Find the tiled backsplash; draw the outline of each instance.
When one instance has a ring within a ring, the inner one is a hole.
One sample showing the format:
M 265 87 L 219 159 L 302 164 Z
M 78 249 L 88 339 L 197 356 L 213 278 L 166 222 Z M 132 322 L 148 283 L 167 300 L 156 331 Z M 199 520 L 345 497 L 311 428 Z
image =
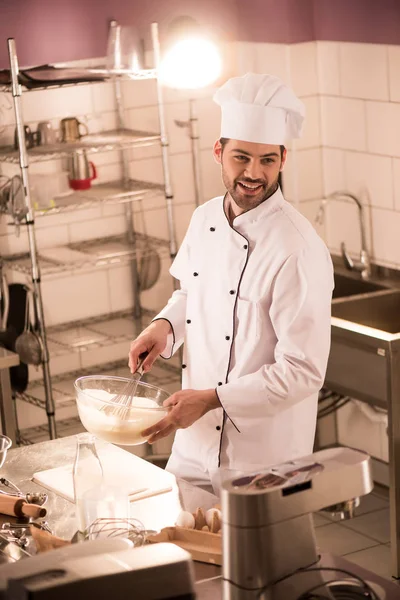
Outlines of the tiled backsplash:
M 289 147 L 289 158 L 284 173 L 284 193 L 314 225 L 333 251 L 338 252 L 343 240 L 351 253 L 356 255 L 360 249 L 360 234 L 356 206 L 352 203 L 334 200 L 327 204 L 324 223 L 317 225 L 315 219 L 322 198 L 335 190 L 345 189 L 359 196 L 366 208 L 368 241 L 373 260 L 383 265 L 400 267 L 400 130 L 400 47 L 369 44 L 330 42 L 310 42 L 290 45 L 240 42 L 231 47 L 238 75 L 249 71 L 274 73 L 290 83 L 306 104 L 307 118 L 303 138 Z M 133 302 L 128 267 L 51 278 L 43 282 L 45 312 L 48 325 L 130 307 Z M 115 127 L 117 121 L 112 84 L 96 84 L 23 94 L 24 119 L 34 130 L 40 120 L 50 120 L 56 129 L 61 118 L 74 115 L 87 124 L 92 132 Z M 181 242 L 195 205 L 190 144 L 187 130 L 177 126 L 175 120 L 187 120 L 189 116 L 189 95 L 166 89 L 165 94 L 177 241 Z M 124 232 L 125 224 L 122 206 L 99 208 L 37 218 L 37 240 L 40 248 Z M 205 200 L 224 192 L 219 169 L 212 157 L 212 146 L 219 133 L 219 109 L 211 100 L 212 91 L 199 95 L 196 105 L 199 116 L 203 191 Z M 157 131 L 157 108 L 154 81 L 123 83 L 123 94 L 128 126 Z M 130 173 L 132 177 L 162 183 L 163 173 L 159 146 L 135 149 L 130 152 Z M 166 239 L 168 235 L 164 198 L 160 195 L 142 202 L 147 232 Z M 96 183 L 117 179 L 121 173 L 118 151 L 90 155 L 100 174 Z M 18 239 L 4 216 L 0 221 L 0 254 L 28 251 L 27 235 L 22 231 Z M 169 260 L 163 259 L 163 276 L 156 286 L 142 295 L 146 306 L 156 309 L 166 301 L 172 289 L 167 271 Z M 0 94 L 0 144 L 13 143 L 14 117 L 9 95 Z M 65 167 L 64 160 L 31 165 L 30 173 L 59 171 Z M 138 230 L 143 230 L 139 206 L 133 205 Z M 1 165 L 2 174 L 15 174 L 16 166 Z
M 360 235 L 357 211 L 353 203 L 335 200 L 326 205 L 324 226 L 318 226 L 314 221 L 322 198 L 336 190 L 347 190 L 358 196 L 365 205 L 369 248 L 374 262 L 396 268 L 400 268 L 400 246 L 398 242 L 400 200 L 400 47 L 374 44 L 317 41 L 290 45 L 241 43 L 237 51 L 241 71 L 252 70 L 275 73 L 290 84 L 305 103 L 307 114 L 303 138 L 293 144 L 284 173 L 284 193 L 315 225 L 333 252 L 339 252 L 341 241 L 345 242 L 352 255 L 358 254 L 360 249 Z

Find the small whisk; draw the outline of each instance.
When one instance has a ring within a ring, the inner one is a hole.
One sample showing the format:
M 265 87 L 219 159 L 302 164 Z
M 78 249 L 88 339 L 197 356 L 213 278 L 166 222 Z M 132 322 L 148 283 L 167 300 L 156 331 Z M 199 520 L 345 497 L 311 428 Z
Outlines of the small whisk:
M 139 356 L 137 367 L 131 378 L 121 392 L 110 399 L 113 405 L 110 404 L 101 408 L 102 411 L 109 415 L 115 416 L 123 419 L 127 413 L 135 396 L 138 385 L 144 373 L 143 368 L 143 363 L 149 353 L 145 352 Z
M 101 537 L 125 537 L 132 541 L 135 547 L 144 545 L 148 536 L 157 532 L 150 530 L 146 530 L 143 525 L 139 520 L 132 518 L 97 518 L 88 528 L 86 532 L 85 538 L 92 540 Z

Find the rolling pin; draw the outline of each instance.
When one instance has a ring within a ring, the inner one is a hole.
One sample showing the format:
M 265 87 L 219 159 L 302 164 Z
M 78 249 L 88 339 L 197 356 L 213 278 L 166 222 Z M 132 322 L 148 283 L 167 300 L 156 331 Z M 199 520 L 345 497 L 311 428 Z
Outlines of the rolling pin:
M 7 495 L 0 495 L 0 513 L 12 516 L 23 517 L 30 517 L 34 518 L 43 517 L 47 514 L 47 510 L 43 507 L 38 505 L 32 504 L 27 503 L 23 498 L 16 498 L 15 496 Z

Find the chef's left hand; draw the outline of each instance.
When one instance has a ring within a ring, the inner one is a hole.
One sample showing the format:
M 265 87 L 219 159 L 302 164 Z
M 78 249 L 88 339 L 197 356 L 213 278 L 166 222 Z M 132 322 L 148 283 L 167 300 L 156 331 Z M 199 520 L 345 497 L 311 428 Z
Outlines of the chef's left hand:
M 150 436 L 147 442 L 151 444 L 169 435 L 178 429 L 188 427 L 208 412 L 213 409 L 221 407 L 218 397 L 214 389 L 204 390 L 195 390 L 186 389 L 177 392 L 170 396 L 162 405 L 170 410 L 166 416 L 154 425 L 141 432 L 142 437 Z

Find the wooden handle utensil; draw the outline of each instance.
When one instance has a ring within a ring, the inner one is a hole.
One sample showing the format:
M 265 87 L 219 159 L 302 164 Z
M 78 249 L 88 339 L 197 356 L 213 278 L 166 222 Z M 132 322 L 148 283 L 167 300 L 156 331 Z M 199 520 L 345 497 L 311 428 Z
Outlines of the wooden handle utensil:
M 12 516 L 23 517 L 30 517 L 34 518 L 43 517 L 47 514 L 47 510 L 43 507 L 38 505 L 32 504 L 27 503 L 23 498 L 16 498 L 15 496 L 7 495 L 0 495 L 0 513 Z

